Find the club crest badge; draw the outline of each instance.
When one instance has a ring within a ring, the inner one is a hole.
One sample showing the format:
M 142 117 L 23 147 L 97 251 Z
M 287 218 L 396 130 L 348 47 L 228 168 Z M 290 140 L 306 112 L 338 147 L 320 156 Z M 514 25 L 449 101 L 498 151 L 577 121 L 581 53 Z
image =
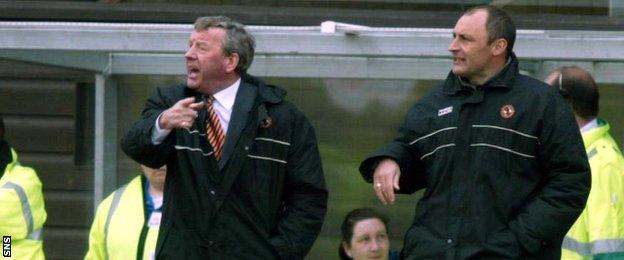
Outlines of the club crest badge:
M 505 119 L 508 119 L 514 116 L 515 112 L 515 108 L 512 105 L 508 104 L 501 107 L 500 112 L 501 117 Z
M 263 119 L 262 118 L 260 125 L 261 128 L 265 128 L 265 129 L 269 128 L 273 125 L 273 121 L 271 117 L 267 117 Z

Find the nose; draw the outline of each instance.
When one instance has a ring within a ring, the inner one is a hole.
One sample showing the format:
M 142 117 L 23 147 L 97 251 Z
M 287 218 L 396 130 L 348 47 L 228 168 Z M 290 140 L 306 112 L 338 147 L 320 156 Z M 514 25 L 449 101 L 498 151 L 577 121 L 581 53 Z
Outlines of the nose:
M 186 53 L 185 54 L 185 58 L 188 59 L 193 59 L 195 57 L 194 54 L 194 49 L 193 47 L 189 47 Z
M 457 43 L 456 38 L 453 38 L 449 46 L 448 47 L 448 51 L 450 52 L 454 52 L 458 51 L 458 47 Z
M 379 251 L 381 247 L 380 245 L 380 241 L 376 240 L 378 239 L 373 239 L 371 243 L 371 250 L 374 251 Z

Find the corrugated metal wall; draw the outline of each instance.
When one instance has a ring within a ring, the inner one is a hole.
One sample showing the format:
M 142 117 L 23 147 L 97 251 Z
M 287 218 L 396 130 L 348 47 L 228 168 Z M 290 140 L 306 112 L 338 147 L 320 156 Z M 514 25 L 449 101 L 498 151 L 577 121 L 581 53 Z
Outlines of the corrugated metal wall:
M 85 73 L 6 60 L 0 60 L 0 113 L 3 114 L 6 126 L 6 139 L 17 150 L 20 162 L 24 165 L 32 167 L 36 170 L 44 188 L 44 196 L 48 218 L 44 227 L 44 248 L 48 259 L 81 259 L 86 251 L 87 232 L 92 218 L 92 167 L 89 161 L 90 156 L 84 156 L 89 150 L 89 143 L 83 140 L 87 130 L 86 121 L 88 97 L 86 88 L 89 74 Z

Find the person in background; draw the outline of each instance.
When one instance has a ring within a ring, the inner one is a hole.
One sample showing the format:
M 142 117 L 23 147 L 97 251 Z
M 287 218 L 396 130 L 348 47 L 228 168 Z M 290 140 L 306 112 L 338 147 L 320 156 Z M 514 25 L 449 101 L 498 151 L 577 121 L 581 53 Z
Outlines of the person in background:
M 3 238 L 3 243 L 5 236 L 10 236 L 11 240 L 11 259 L 25 259 L 29 260 L 34 259 L 45 259 L 43 250 L 42 233 L 42 229 L 47 217 L 42 190 L 42 184 L 33 168 L 20 165 L 16 151 L 4 140 L 5 128 L 3 117 L 0 114 L 0 228 L 0 234 Z
M 155 251 L 161 216 L 161 208 L 163 201 L 163 191 L 166 174 L 166 165 L 156 170 L 142 165 L 143 174 L 136 177 L 127 184 L 116 190 L 99 204 L 90 232 L 89 239 L 89 249 L 84 259 L 154 259 Z
M 396 139 L 362 162 L 359 169 L 365 180 L 373 183 L 373 190 L 383 204 L 394 203 L 396 192 L 411 193 L 424 188 L 424 194 L 418 201 L 412 226 L 406 232 L 402 257 L 408 259 L 558 259 L 561 254 L 561 243 L 566 233 L 584 208 L 590 188 L 590 171 L 586 153 L 571 110 L 560 95 L 541 81 L 519 73 L 519 62 L 513 51 L 516 33 L 515 25 L 507 13 L 499 8 L 488 5 L 470 8 L 460 17 L 453 30 L 453 38 L 448 48 L 452 58 L 452 69 L 444 81 L 428 93 L 410 109 Z
M 388 260 L 396 260 L 400 259 L 398 252 L 394 251 L 390 251 L 390 244 L 388 236 L 387 227 L 388 221 L 387 217 L 372 209 L 368 208 L 357 208 L 348 213 L 342 223 L 341 228 L 342 239 L 339 248 L 339 253 L 340 259 L 345 260 L 351 259 L 358 260 L 375 259 Z
M 563 241 L 562 259 L 624 259 L 624 158 L 618 145 L 609 133 L 610 127 L 608 122 L 597 117 L 599 110 L 599 92 L 598 87 L 593 78 L 587 71 L 575 66 L 556 68 L 545 80 L 548 84 L 557 89 L 570 105 L 573 111 L 583 139 L 591 170 L 591 189 L 585 209 L 568 232 Z

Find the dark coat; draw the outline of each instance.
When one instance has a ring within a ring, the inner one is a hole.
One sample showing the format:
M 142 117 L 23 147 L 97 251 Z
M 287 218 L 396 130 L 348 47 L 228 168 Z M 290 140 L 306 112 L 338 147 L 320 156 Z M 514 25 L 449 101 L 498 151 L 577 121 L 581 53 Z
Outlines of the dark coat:
M 166 164 L 168 168 L 164 194 L 163 218 L 157 246 L 157 257 L 168 259 L 301 259 L 307 254 L 320 231 L 326 210 L 327 192 L 314 130 L 304 115 L 291 104 L 283 99 L 285 91 L 272 86 L 268 86 L 248 75 L 243 75 L 234 106 L 221 159 L 218 163 L 205 136 L 206 110 L 201 110 L 191 130 L 174 129 L 162 144 L 154 146 L 151 142 L 152 129 L 159 114 L 183 98 L 194 97 L 200 101 L 203 95 L 182 85 L 158 89 L 149 99 L 139 121 L 134 124 L 122 140 L 122 149 L 132 158 L 142 164 L 156 168 Z
M 510 63 L 495 77 L 481 86 L 468 86 L 451 72 L 444 83 L 427 94 L 409 112 L 396 140 L 361 163 L 360 169 L 366 180 L 371 181 L 373 168 L 381 157 L 394 158 L 401 166 L 400 192 L 411 193 L 425 187 L 424 194 L 417 205 L 413 224 L 406 233 L 402 255 L 408 259 L 560 259 L 562 238 L 584 208 L 590 185 L 590 170 L 580 134 L 571 110 L 557 92 L 540 81 L 519 74 L 517 60 L 513 55 Z

